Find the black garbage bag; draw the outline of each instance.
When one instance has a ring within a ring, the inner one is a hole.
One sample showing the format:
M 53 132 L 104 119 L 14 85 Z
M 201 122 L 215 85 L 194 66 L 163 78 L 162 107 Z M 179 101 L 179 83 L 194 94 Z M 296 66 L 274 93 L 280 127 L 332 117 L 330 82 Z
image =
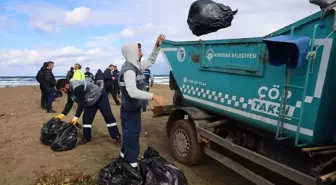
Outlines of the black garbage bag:
M 336 3 L 336 0 L 310 0 L 310 3 L 317 5 L 321 8 L 319 9 L 324 9 Z
M 234 16 L 239 10 L 232 11 L 231 7 L 225 5 L 220 3 L 217 3 L 211 0 L 196 0 L 190 7 L 187 22 L 191 31 L 194 35 L 199 36 L 210 33 L 218 31 L 220 29 L 225 28 L 231 26 L 231 22 L 233 21 Z
M 141 168 L 141 171 L 144 177 L 145 182 L 144 185 L 159 185 L 163 184 L 168 185 L 188 185 L 188 182 L 182 171 L 181 171 L 173 164 L 169 162 L 160 156 L 160 154 L 153 148 L 149 146 L 144 153 L 143 159 L 142 159 L 140 164 Z
M 110 164 L 101 169 L 99 173 L 98 182 L 99 185 L 142 185 L 143 183 L 143 179 L 139 171 L 138 171 L 122 160 L 118 159 L 116 159 Z
M 50 146 L 55 139 L 56 139 L 58 132 L 68 125 L 64 122 L 56 118 L 52 118 L 42 126 L 40 136 L 40 141 L 45 145 Z
M 58 133 L 56 138 L 52 143 L 50 147 L 53 151 L 67 151 L 72 149 L 76 147 L 78 136 L 77 130 L 75 126 L 69 123 L 67 123 L 67 126 L 62 128 Z

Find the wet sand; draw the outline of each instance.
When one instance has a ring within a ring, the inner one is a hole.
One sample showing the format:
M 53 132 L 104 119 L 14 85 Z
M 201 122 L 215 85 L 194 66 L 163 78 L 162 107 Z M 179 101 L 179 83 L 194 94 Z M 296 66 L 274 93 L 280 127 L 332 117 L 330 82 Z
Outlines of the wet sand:
M 92 127 L 92 142 L 69 151 L 65 152 L 54 152 L 48 147 L 40 143 L 39 139 L 40 135 L 40 130 L 43 124 L 57 114 L 47 114 L 44 110 L 40 109 L 40 89 L 36 86 L 28 86 L 24 87 L 0 88 L 0 185 L 16 185 L 35 184 L 36 180 L 41 173 L 52 174 L 59 170 L 68 170 L 74 172 L 82 172 L 93 176 L 97 176 L 100 169 L 109 163 L 111 159 L 118 156 L 119 150 L 109 136 L 106 126 L 100 113 L 97 114 Z M 168 145 L 168 141 L 165 131 L 165 124 L 168 117 L 152 118 L 152 112 L 146 112 L 142 116 L 141 152 L 143 152 L 149 144 L 159 151 L 163 157 L 175 163 L 185 174 L 191 185 L 247 185 L 251 184 L 243 178 L 215 161 L 207 158 L 199 165 L 188 167 L 179 164 L 172 159 Z M 168 103 L 172 101 L 173 92 L 169 90 L 168 86 L 162 85 L 155 85 L 151 91 L 166 98 Z M 55 110 L 61 112 L 66 100 L 66 95 L 55 101 L 53 105 Z M 120 114 L 119 107 L 115 105 L 110 95 L 110 102 L 112 110 L 119 124 L 119 118 Z M 75 106 L 65 121 L 70 121 L 75 112 Z M 81 137 L 82 132 L 81 129 L 79 132 Z M 152 101 L 149 106 L 153 106 Z M 118 126 L 121 131 L 120 123 Z

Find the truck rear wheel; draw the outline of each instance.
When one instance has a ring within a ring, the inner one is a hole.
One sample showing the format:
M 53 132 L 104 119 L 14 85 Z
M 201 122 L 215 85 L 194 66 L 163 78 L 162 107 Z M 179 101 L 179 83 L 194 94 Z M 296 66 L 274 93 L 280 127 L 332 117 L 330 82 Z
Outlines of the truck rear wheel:
M 199 143 L 198 142 L 196 131 L 192 122 L 188 120 L 179 120 L 174 123 L 174 124 L 170 132 L 169 137 L 170 146 L 174 157 L 177 161 L 183 164 L 187 165 L 191 165 L 199 163 L 201 161 L 203 154 L 203 146 Z

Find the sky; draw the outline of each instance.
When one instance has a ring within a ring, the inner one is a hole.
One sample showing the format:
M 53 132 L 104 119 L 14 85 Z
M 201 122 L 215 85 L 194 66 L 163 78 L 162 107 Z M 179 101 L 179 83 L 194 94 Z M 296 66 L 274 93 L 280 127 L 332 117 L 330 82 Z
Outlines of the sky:
M 55 75 L 65 75 L 71 66 L 78 62 L 84 67 L 90 67 L 94 73 L 97 69 L 105 70 L 110 63 L 120 67 L 125 60 L 121 52 L 122 45 L 129 42 L 141 42 L 145 59 L 149 56 L 154 46 L 157 37 L 161 33 L 166 34 L 166 39 L 176 41 L 242 38 L 263 36 L 312 14 L 320 10 L 318 6 L 310 4 L 308 0 L 215 0 L 215 2 L 222 3 L 238 11 L 230 27 L 199 37 L 193 35 L 187 24 L 187 19 L 190 6 L 195 0 L 87 0 L 0 0 L 0 76 L 24 76 L 35 75 L 43 62 L 51 60 L 55 62 L 55 67 L 53 71 Z M 151 69 L 154 74 L 168 74 L 169 70 L 161 54 Z

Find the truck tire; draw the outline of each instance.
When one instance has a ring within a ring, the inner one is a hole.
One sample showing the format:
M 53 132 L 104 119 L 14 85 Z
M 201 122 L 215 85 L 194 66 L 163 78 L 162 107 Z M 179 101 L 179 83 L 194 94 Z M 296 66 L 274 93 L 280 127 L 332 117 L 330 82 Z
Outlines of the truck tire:
M 179 120 L 174 123 L 174 124 L 170 132 L 169 137 L 169 142 L 174 158 L 179 162 L 185 165 L 193 165 L 198 163 L 201 161 L 203 154 L 203 146 L 199 143 L 198 142 L 196 131 L 194 125 L 191 121 L 187 120 Z

